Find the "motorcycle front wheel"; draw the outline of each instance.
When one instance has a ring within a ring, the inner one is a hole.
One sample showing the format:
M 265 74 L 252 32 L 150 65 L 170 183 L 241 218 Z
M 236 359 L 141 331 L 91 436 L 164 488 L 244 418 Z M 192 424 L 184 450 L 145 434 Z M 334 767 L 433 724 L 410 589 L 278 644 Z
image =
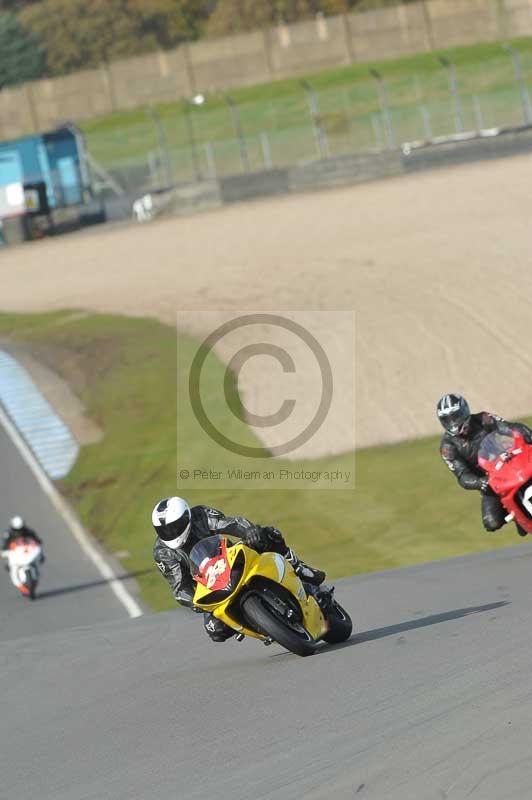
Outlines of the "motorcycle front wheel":
M 348 614 L 335 600 L 327 614 L 327 620 L 329 624 L 329 630 L 323 637 L 324 641 L 331 644 L 340 643 L 345 641 L 351 636 L 352 630 L 352 620 Z
M 315 641 L 305 629 L 299 624 L 293 624 L 283 619 L 257 594 L 251 594 L 242 601 L 242 610 L 248 624 L 251 628 L 270 637 L 279 644 L 294 654 L 304 657 L 314 654 L 316 645 Z
M 28 590 L 28 598 L 32 601 L 36 598 L 37 581 L 35 577 L 32 572 L 27 572 L 25 584 Z

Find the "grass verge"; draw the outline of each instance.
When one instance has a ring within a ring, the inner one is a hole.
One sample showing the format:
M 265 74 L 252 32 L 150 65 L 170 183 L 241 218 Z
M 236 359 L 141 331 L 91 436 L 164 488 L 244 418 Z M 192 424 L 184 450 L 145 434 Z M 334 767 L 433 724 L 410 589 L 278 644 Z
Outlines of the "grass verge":
M 176 492 L 176 409 L 180 398 L 176 394 L 177 337 L 172 329 L 154 321 L 112 316 L 58 312 L 39 315 L 0 314 L 0 338 L 27 343 L 35 355 L 68 381 L 106 436 L 100 444 L 84 446 L 72 473 L 59 485 L 89 530 L 111 552 L 128 551 L 122 562 L 126 571 L 152 571 L 139 577 L 142 599 L 158 611 L 175 605 L 152 560 L 151 508 L 160 497 Z M 481 526 L 478 493 L 461 491 L 438 457 L 438 438 L 433 438 L 356 451 L 356 489 L 352 491 L 280 490 L 188 492 L 191 503 L 205 503 L 265 524 L 277 524 L 285 533 L 288 540 L 307 561 L 324 567 L 331 578 L 385 569 L 488 550 L 519 542 L 509 527 L 504 534 L 485 534 Z M 209 452 L 194 452 L 194 439 L 189 439 L 190 459 L 204 464 Z M 327 468 L 327 458 L 309 462 L 309 468 Z M 180 347 L 195 349 L 195 343 L 181 340 Z M 348 454 L 334 461 L 347 464 L 352 456 Z M 178 386 L 177 394 L 187 390 Z

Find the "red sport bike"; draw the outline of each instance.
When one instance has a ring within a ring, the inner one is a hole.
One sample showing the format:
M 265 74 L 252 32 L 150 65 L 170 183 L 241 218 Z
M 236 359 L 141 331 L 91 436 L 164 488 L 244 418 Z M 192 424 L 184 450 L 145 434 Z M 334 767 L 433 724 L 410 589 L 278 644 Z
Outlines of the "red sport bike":
M 528 533 L 532 535 L 532 446 L 526 443 L 523 436 L 518 431 L 513 431 L 511 435 L 494 432 L 485 437 L 479 449 L 478 458 L 479 466 L 486 471 L 490 488 L 497 494 L 508 513 L 506 518 L 507 522 L 515 521 L 521 529 L 522 534 Z

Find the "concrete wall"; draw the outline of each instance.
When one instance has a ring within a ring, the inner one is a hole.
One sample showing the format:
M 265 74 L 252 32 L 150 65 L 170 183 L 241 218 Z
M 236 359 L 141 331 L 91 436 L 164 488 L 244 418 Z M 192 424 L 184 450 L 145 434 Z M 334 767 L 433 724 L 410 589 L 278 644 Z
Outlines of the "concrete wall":
M 195 91 L 210 91 L 235 86 L 251 85 L 270 81 L 274 77 L 270 65 L 265 35 L 261 31 L 248 34 L 218 39 L 206 39 L 188 46 L 190 68 Z
M 16 89 L 6 89 L 0 92 L 0 137 L 4 139 L 47 128 L 65 120 L 80 121 L 116 110 L 127 110 L 146 103 L 170 101 L 202 91 L 211 91 L 259 83 L 333 67 L 482 41 L 532 35 L 532 0 L 420 0 L 415 3 L 328 18 L 323 18 L 222 39 L 204 40 L 172 50 L 115 62 L 102 68 L 51 80 L 38 81 Z

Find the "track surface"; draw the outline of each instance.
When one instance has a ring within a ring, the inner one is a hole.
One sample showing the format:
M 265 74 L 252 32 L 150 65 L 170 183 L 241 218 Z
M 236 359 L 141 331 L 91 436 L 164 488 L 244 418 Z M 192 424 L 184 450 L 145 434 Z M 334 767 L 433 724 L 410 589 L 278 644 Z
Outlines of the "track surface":
M 42 800 L 141 800 L 158 797 L 199 800 L 209 797 L 237 800 L 316 800 L 352 798 L 439 800 L 443 798 L 520 798 L 532 796 L 532 772 L 529 736 L 532 723 L 530 668 L 532 653 L 530 630 L 532 550 L 526 544 L 509 550 L 343 581 L 337 595 L 352 612 L 358 632 L 346 645 L 327 649 L 306 660 L 253 641 L 213 644 L 205 636 L 199 616 L 180 611 L 5 643 L 0 650 L 0 673 L 3 691 L 2 721 L 8 734 L 1 747 L 2 792 L 9 797 L 38 797 Z
M 16 591 L 3 567 L 4 561 L 0 566 L 0 645 L 8 639 L 59 630 L 70 627 L 127 618 L 127 613 L 89 559 L 85 556 L 61 517 L 38 485 L 33 475 L 0 425 L 0 525 L 5 527 L 13 514 L 21 514 L 43 537 L 47 561 L 42 569 L 41 582 L 38 589 L 40 596 L 37 602 L 31 603 Z

